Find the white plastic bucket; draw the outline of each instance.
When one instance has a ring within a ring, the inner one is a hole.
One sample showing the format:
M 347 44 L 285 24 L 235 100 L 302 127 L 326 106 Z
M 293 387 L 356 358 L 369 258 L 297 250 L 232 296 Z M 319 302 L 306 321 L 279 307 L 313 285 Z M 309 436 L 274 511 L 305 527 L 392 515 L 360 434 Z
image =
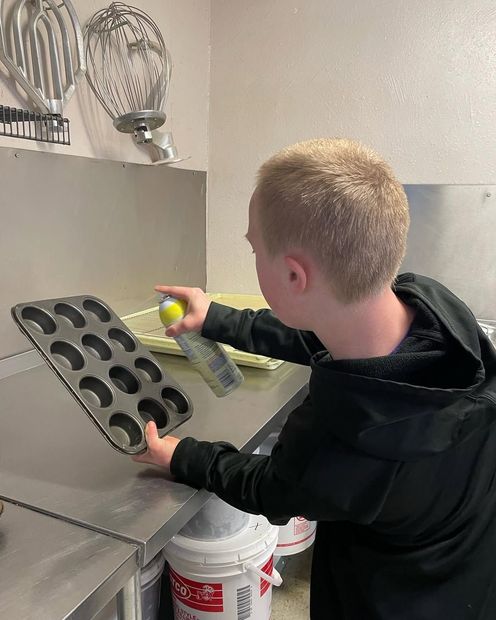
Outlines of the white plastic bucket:
M 317 522 L 313 521 L 309 521 L 303 517 L 294 517 L 284 526 L 280 526 L 278 541 L 275 553 L 276 556 L 287 556 L 296 554 L 303 551 L 312 545 L 315 539 Z
M 162 553 L 158 553 L 141 571 L 141 586 L 142 616 L 143 620 L 158 620 L 158 614 L 160 602 L 160 578 L 164 568 L 165 560 Z M 94 620 L 118 620 L 115 597 L 108 605 L 101 610 Z
M 211 541 L 191 539 L 179 534 L 172 538 L 163 552 L 168 561 L 175 620 L 231 620 L 239 617 L 245 620 L 269 620 L 271 612 L 272 585 L 281 585 L 282 579 L 273 566 L 273 555 L 277 544 L 278 528 L 270 524 L 264 517 L 251 515 L 248 527 L 234 536 L 223 540 Z

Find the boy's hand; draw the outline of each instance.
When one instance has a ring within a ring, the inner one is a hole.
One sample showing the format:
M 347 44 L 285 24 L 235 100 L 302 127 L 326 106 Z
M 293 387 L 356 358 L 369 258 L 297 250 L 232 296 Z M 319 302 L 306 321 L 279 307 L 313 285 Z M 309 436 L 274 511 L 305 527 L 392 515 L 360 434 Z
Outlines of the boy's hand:
M 187 311 L 184 319 L 167 328 L 165 332 L 167 336 L 175 337 L 189 331 L 201 332 L 211 301 L 200 288 L 183 287 L 158 285 L 155 288 L 156 291 L 170 295 L 173 297 L 186 300 L 188 303 Z
M 166 436 L 161 439 L 158 435 L 157 428 L 155 422 L 148 422 L 145 429 L 145 436 L 148 449 L 146 453 L 138 455 L 132 456 L 133 461 L 165 467 L 168 473 L 170 473 L 170 463 L 176 447 L 180 439 L 170 436 Z

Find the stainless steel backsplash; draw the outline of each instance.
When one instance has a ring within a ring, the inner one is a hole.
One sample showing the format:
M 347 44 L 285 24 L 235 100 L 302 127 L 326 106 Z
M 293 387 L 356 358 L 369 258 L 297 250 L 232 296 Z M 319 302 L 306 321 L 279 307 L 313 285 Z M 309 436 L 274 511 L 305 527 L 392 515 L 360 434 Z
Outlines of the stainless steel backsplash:
M 206 173 L 171 168 L 138 165 L 6 148 L 0 148 L 1 193 L 0 215 L 0 359 L 27 350 L 30 346 L 18 331 L 10 316 L 10 306 L 23 301 L 89 293 L 105 299 L 121 316 L 154 304 L 152 286 L 159 282 L 202 286 L 206 285 L 206 195 Z M 411 211 L 411 223 L 407 254 L 400 271 L 413 271 L 434 277 L 449 287 L 469 305 L 478 318 L 496 319 L 496 185 L 406 185 Z
M 433 277 L 447 286 L 469 306 L 478 318 L 496 319 L 496 185 L 405 185 L 411 212 L 411 223 L 407 253 L 400 271 L 412 271 Z
M 205 172 L 190 171 L 161 166 L 146 166 L 6 148 L 0 148 L 1 193 L 0 198 L 0 359 L 31 348 L 10 317 L 10 306 L 23 301 L 90 293 L 104 299 L 121 315 L 153 305 L 153 286 L 157 283 L 176 283 L 198 286 L 206 285 Z

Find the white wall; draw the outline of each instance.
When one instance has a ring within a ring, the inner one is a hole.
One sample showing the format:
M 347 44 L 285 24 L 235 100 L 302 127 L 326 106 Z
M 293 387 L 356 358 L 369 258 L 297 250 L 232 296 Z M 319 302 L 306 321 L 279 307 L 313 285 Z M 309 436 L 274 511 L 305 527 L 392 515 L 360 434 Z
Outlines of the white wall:
M 316 0 L 272 1 L 212 0 L 212 26 L 208 240 L 207 244 L 208 290 L 258 292 L 253 258 L 246 240 L 247 206 L 257 167 L 276 150 L 297 140 L 323 136 L 348 136 L 370 144 L 391 162 L 403 183 L 496 183 L 496 8 L 493 0 Z
M 133 0 L 132 4 L 148 13 L 159 25 L 173 60 L 173 73 L 166 110 L 167 118 L 164 130 L 172 132 L 181 157 L 190 156 L 189 160 L 176 165 L 188 169 L 207 170 L 207 138 L 209 71 L 210 23 L 210 2 L 206 0 Z M 0 146 L 47 151 L 98 158 L 144 163 L 150 162 L 150 156 L 135 144 L 132 137 L 118 133 L 112 126 L 112 122 L 95 98 L 84 80 L 63 112 L 71 121 L 71 146 L 58 146 L 0 137 Z M 17 95 L 15 88 L 4 67 L 0 64 L 0 104 L 32 109 L 24 95 Z M 110 4 L 110 0 L 72 0 L 83 26 L 95 11 Z

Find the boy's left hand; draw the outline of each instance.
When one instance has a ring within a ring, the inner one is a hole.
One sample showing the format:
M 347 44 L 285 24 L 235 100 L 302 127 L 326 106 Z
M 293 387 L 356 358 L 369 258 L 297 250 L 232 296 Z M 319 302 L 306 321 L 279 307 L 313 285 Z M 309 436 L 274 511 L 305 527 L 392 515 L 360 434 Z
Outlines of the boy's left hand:
M 171 436 L 159 437 L 156 424 L 153 422 L 148 422 L 145 429 L 145 436 L 148 449 L 146 453 L 138 455 L 132 456 L 133 461 L 165 467 L 170 474 L 170 463 L 174 452 L 177 445 L 181 440 Z

